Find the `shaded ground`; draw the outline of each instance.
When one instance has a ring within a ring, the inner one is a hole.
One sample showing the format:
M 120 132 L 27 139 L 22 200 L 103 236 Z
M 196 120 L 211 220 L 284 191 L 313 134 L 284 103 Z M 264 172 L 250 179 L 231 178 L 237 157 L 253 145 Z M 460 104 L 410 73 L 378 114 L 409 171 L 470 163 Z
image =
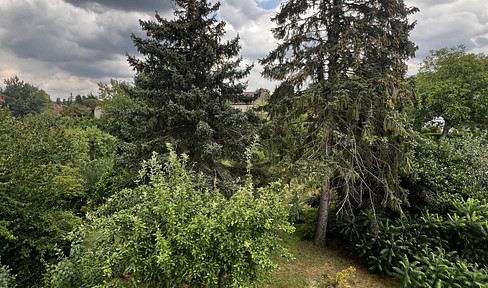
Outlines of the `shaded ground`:
M 348 255 L 344 248 L 337 244 L 327 248 L 323 249 L 313 246 L 313 243 L 306 241 L 301 241 L 295 236 L 287 236 L 284 241 L 294 257 L 290 262 L 283 258 L 275 260 L 279 263 L 281 269 L 275 272 L 275 278 L 274 283 L 267 286 L 269 288 L 305 288 L 350 287 L 373 288 L 392 288 L 397 286 L 396 282 L 390 278 L 382 278 L 381 276 L 371 273 L 363 262 Z

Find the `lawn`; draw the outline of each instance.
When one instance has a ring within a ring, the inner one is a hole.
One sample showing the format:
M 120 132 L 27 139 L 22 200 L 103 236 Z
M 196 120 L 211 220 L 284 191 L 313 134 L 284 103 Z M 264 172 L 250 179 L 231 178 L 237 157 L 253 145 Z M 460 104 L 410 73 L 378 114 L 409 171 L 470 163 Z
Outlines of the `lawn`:
M 272 288 L 310 288 L 314 287 L 319 288 L 335 287 L 388 288 L 396 287 L 396 283 L 394 279 L 390 278 L 383 278 L 379 275 L 373 274 L 368 270 L 364 262 L 350 255 L 345 247 L 335 241 L 331 241 L 329 247 L 323 249 L 316 247 L 310 241 L 302 241 L 296 236 L 292 235 L 284 238 L 286 245 L 293 256 L 293 260 L 287 260 L 283 258 L 276 259 L 281 268 L 274 273 L 274 282 L 265 287 Z

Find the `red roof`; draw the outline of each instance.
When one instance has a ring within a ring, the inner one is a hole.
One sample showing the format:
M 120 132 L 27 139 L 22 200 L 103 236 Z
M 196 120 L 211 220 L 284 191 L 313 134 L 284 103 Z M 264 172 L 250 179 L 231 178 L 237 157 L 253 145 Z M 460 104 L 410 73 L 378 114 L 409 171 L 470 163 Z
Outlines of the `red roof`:
M 0 98 L 0 102 L 5 103 L 5 101 L 1 96 Z
M 56 104 L 52 104 L 52 109 L 57 112 L 60 112 L 62 110 L 63 106 Z

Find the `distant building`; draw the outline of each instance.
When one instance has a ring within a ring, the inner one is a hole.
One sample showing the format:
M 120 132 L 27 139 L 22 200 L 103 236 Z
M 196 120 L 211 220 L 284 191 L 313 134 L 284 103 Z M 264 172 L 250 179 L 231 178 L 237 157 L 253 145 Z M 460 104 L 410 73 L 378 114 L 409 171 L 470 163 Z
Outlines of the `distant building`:
M 91 109 L 90 107 L 90 111 L 93 115 L 95 119 L 100 119 L 101 116 L 103 111 L 102 110 L 100 106 L 96 105 L 94 105 Z
M 265 102 L 265 94 L 262 92 L 243 92 L 243 94 L 236 97 L 234 101 L 230 102 L 231 106 L 238 109 L 242 111 L 245 111 L 251 108 L 256 105 L 264 104 Z
M 52 110 L 58 113 L 59 114 L 63 108 L 63 106 L 61 105 L 59 105 L 55 103 L 53 104 L 52 105 Z
M 438 127 L 441 131 L 443 129 L 445 122 L 444 118 L 442 117 L 434 117 L 433 119 L 425 123 L 424 123 L 423 127 L 432 126 Z
M 0 103 L 5 103 L 5 101 L 1 96 L 0 99 Z

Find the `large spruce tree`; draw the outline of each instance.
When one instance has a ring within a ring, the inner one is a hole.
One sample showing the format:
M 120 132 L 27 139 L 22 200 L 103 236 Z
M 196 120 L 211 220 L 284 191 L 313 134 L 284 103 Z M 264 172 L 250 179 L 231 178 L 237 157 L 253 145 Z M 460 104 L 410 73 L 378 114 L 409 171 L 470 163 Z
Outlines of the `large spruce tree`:
M 127 92 L 135 103 L 134 108 L 123 114 L 122 138 L 125 143 L 122 148 L 128 161 L 135 165 L 142 159 L 147 159 L 153 151 L 166 153 L 166 143 L 171 143 L 178 153 L 187 153 L 191 161 L 202 170 L 212 170 L 221 158 L 238 158 L 248 139 L 248 120 L 246 115 L 231 107 L 227 102 L 243 92 L 245 85 L 240 81 L 249 74 L 251 67 L 239 68 L 242 59 L 239 55 L 240 46 L 238 37 L 224 41 L 224 23 L 216 18 L 220 3 L 212 4 L 205 0 L 173 0 L 175 6 L 174 19 L 164 19 L 156 12 L 155 21 L 140 21 L 141 26 L 147 37 L 130 36 L 141 56 L 129 56 L 128 61 L 136 72 L 135 86 Z
M 415 25 L 408 22 L 408 15 L 415 12 L 417 8 L 407 8 L 402 0 L 288 0 L 282 4 L 281 10 L 274 19 L 277 25 L 273 33 L 280 44 L 260 62 L 265 66 L 264 75 L 272 79 L 283 81 L 283 85 L 292 89 L 278 89 L 269 102 L 276 103 L 269 115 L 278 123 L 298 120 L 304 122 L 305 131 L 301 157 L 305 160 L 304 169 L 314 169 L 306 175 L 321 175 L 319 217 L 315 241 L 317 246 L 324 246 L 325 242 L 330 198 L 335 195 L 337 209 L 340 214 L 353 216 L 357 208 L 368 205 L 374 209 L 374 204 L 379 203 L 398 209 L 403 202 L 404 194 L 398 184 L 398 176 L 405 163 L 403 140 L 408 134 L 403 108 L 408 98 L 404 78 L 407 67 L 404 61 L 413 56 L 416 47 L 409 39 L 409 33 Z

